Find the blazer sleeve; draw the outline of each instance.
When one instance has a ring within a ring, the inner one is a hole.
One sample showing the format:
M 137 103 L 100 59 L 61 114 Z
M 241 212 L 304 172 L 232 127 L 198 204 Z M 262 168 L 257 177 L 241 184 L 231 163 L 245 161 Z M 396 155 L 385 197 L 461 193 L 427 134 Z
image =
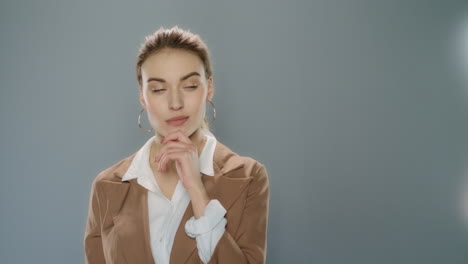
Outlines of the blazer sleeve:
M 248 188 L 246 201 L 241 221 L 235 236 L 226 230 L 219 240 L 212 257 L 208 263 L 213 264 L 218 263 L 229 264 L 266 263 L 267 233 L 269 206 L 269 180 L 267 170 L 263 164 L 258 163 L 256 171 L 254 174 L 253 179 Z
M 100 196 L 99 186 L 96 179 L 92 183 L 89 203 L 88 214 L 86 224 L 84 239 L 85 261 L 86 264 L 99 263 L 106 263 L 104 256 L 101 235 L 101 216 L 100 199 L 102 199 Z

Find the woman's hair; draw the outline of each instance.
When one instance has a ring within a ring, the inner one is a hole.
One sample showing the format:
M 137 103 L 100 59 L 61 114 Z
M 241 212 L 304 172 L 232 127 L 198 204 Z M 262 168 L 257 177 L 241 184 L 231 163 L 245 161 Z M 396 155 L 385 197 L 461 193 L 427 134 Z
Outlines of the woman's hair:
M 152 34 L 146 36 L 144 42 L 142 43 L 137 56 L 136 69 L 136 77 L 141 91 L 142 87 L 142 80 L 141 67 L 145 60 L 151 55 L 165 48 L 179 49 L 192 52 L 200 58 L 204 66 L 205 71 L 205 75 L 207 79 L 212 75 L 212 70 L 209 52 L 206 44 L 202 40 L 199 35 L 191 33 L 189 30 L 184 30 L 175 25 L 174 27 L 167 29 L 161 27 Z M 207 123 L 205 118 L 202 123 L 202 128 L 209 129 L 208 123 Z

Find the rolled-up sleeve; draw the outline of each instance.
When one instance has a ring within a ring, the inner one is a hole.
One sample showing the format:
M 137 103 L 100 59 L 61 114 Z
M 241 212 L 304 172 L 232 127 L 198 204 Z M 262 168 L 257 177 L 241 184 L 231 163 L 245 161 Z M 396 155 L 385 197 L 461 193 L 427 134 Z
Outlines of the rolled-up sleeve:
M 226 230 L 221 237 L 208 264 L 222 263 L 223 264 L 241 264 L 266 263 L 267 239 L 267 232 L 269 208 L 269 180 L 266 168 L 263 164 L 258 162 L 254 171 L 253 179 L 249 185 L 242 218 L 235 235 L 230 233 Z
M 217 244 L 224 233 L 227 222 L 225 217 L 226 211 L 220 202 L 216 199 L 212 199 L 206 206 L 204 211 L 204 215 L 196 219 L 192 216 L 185 224 L 185 231 L 188 236 L 196 239 L 196 242 L 199 256 L 203 263 L 208 263 L 215 249 Z

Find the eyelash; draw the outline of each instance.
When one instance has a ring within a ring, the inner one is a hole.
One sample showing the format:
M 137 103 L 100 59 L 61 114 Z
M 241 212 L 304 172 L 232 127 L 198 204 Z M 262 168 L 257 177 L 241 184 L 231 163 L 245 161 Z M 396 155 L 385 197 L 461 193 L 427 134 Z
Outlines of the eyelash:
M 164 90 L 166 89 L 159 89 L 157 90 L 152 90 L 153 93 L 158 93 L 163 91 Z M 195 89 L 199 86 L 198 85 L 194 85 L 192 86 L 188 86 L 184 88 L 187 88 Z

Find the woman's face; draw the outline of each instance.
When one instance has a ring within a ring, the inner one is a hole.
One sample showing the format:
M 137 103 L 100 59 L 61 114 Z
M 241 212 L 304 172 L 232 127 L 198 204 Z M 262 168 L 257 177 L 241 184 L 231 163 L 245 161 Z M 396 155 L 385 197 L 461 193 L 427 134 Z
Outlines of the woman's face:
M 141 66 L 142 80 L 142 89 L 140 89 L 140 102 L 147 111 L 149 121 L 154 130 L 160 135 L 165 136 L 170 132 L 177 130 L 181 130 L 188 136 L 192 135 L 201 125 L 205 116 L 205 105 L 211 100 L 214 91 L 212 77 L 207 80 L 205 74 L 204 65 L 198 56 L 193 53 L 184 50 L 168 49 L 166 48 L 148 57 Z M 166 121 L 176 116 L 187 116 L 188 118 L 184 123 L 179 125 Z

